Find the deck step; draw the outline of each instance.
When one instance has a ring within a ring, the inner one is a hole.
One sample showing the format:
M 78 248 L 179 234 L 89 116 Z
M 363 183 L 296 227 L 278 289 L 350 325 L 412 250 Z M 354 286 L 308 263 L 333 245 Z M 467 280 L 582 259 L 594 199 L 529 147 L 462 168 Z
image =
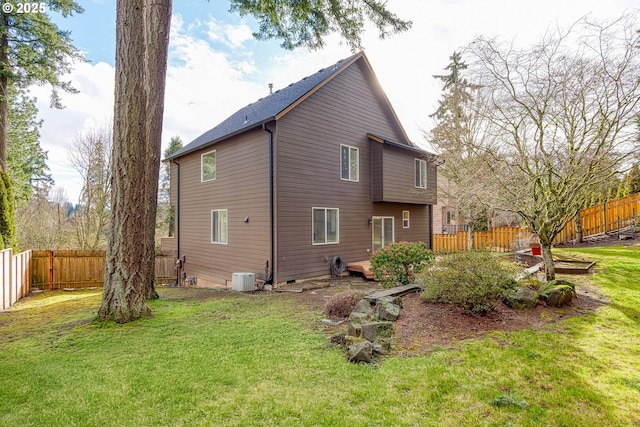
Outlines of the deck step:
M 374 274 L 371 270 L 371 266 L 370 261 L 362 261 L 358 262 L 347 263 L 347 270 L 351 272 L 355 272 L 363 274 L 366 279 L 370 280 L 374 280 Z

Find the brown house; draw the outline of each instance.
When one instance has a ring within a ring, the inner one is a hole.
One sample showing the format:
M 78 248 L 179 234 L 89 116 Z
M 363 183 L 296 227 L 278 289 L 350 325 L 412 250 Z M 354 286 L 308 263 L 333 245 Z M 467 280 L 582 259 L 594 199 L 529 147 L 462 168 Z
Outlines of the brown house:
M 166 160 L 171 162 L 171 201 L 176 209 L 176 240 L 185 275 L 195 277 L 198 284 L 216 283 L 229 284 L 234 272 L 251 272 L 266 282 L 280 283 L 328 275 L 332 261 L 338 255 L 345 263 L 368 260 L 373 251 L 393 241 L 423 241 L 430 245 L 432 230 L 432 207 L 436 202 L 436 167 L 432 155 L 414 146 L 409 140 L 364 54 L 360 53 L 322 70 L 241 109 L 214 128 L 206 132 Z

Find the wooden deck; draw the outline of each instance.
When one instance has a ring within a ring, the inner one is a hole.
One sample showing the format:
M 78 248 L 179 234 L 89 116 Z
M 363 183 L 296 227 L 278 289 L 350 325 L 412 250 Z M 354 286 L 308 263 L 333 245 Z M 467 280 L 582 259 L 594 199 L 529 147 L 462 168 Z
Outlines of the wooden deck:
M 365 261 L 353 262 L 347 264 L 347 270 L 351 272 L 355 272 L 363 274 L 366 279 L 370 280 L 374 280 L 374 274 L 371 270 L 371 265 L 369 260 Z

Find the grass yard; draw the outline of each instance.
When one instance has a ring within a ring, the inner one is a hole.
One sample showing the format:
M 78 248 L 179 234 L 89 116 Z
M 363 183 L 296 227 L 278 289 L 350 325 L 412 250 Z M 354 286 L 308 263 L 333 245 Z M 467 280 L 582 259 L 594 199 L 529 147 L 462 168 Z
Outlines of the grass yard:
M 434 348 L 425 356 L 407 357 L 389 356 L 375 365 L 350 365 L 340 350 L 330 346 L 319 322 L 323 314 L 304 310 L 294 296 L 277 293 L 246 295 L 202 289 L 159 289 L 162 299 L 151 303 L 155 317 L 125 325 L 102 325 L 92 322 L 100 300 L 100 291 L 48 292 L 22 300 L 12 309 L 0 314 L 0 426 L 492 426 L 640 426 L 640 245 L 566 250 L 557 251 L 598 261 L 597 274 L 577 279 L 578 285 L 590 280 L 611 302 L 593 314 L 562 320 L 541 331 L 493 332 L 482 338 Z

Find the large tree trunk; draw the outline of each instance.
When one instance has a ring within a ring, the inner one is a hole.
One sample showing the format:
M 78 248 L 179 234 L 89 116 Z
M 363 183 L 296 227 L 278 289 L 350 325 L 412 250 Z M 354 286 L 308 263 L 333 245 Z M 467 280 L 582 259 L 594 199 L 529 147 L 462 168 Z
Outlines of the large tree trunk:
M 155 223 L 160 150 L 161 146 L 160 138 L 162 119 L 168 38 L 171 13 L 171 0 L 146 0 L 142 2 L 131 0 L 118 0 L 117 5 L 116 32 L 116 69 L 112 169 L 112 212 L 106 260 L 105 279 L 102 303 L 98 314 L 101 320 L 113 319 L 117 322 L 123 323 L 150 315 L 150 310 L 146 302 L 147 296 L 155 296 L 154 279 Z
M 8 17 L 2 12 L 0 12 L 1 19 L 0 26 L 0 169 L 7 172 L 6 156 L 7 158 L 7 136 L 8 114 L 8 75 L 9 71 L 8 54 L 9 45 L 8 36 Z
M 146 202 L 149 207 L 146 217 L 147 226 L 145 261 L 150 268 L 147 272 L 145 295 L 149 299 L 155 299 L 159 298 L 155 288 L 155 235 L 159 171 L 160 167 L 162 124 L 169 38 L 172 4 L 172 0 L 155 1 L 147 0 L 146 26 L 146 56 L 145 60 L 147 64 L 146 85 L 147 100 L 146 109 L 147 113 L 146 132 L 146 153 L 145 157 L 146 181 L 145 185 L 148 189 Z
M 578 211 L 574 219 L 576 235 L 576 242 L 578 243 L 582 243 L 583 241 L 583 232 L 581 218 L 580 211 Z
M 555 268 L 552 256 L 551 247 L 550 243 L 541 243 L 541 251 L 543 259 L 545 270 L 545 275 L 546 281 L 550 281 L 555 279 Z

